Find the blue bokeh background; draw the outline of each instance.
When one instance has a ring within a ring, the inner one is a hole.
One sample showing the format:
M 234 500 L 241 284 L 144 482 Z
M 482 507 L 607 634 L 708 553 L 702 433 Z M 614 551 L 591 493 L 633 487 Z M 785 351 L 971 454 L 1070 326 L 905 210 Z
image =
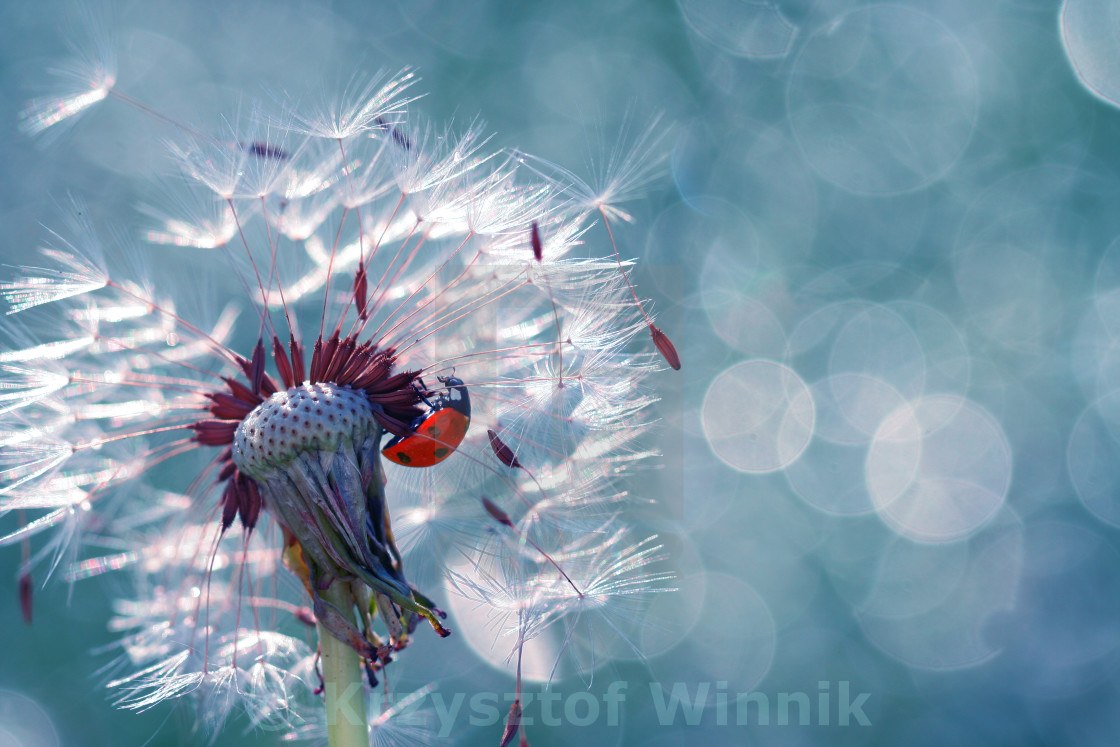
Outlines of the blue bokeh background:
M 597 697 L 615 680 L 629 683 L 622 724 L 529 728 L 536 745 L 1115 744 L 1120 733 L 1120 209 L 1120 6 L 1103 0 L 939 0 L 878 4 L 849 0 L 608 0 L 532 3 L 411 1 L 276 2 L 114 4 L 123 90 L 185 121 L 209 122 L 256 97 L 314 98 L 319 86 L 362 69 L 417 67 L 428 95 L 414 106 L 437 121 L 486 119 L 500 147 L 516 147 L 578 169 L 627 123 L 636 128 L 663 114 L 669 166 L 633 209 L 637 221 L 622 231 L 623 254 L 641 258 L 635 277 L 686 361 L 681 374 L 659 373 L 662 469 L 638 476 L 634 491 L 655 501 L 640 519 L 663 534 L 682 591 L 658 598 L 643 632 L 646 660 L 622 660 L 591 683 Z M 83 197 L 101 220 L 129 233 L 151 186 L 172 171 L 161 142 L 170 133 L 122 106 L 97 108 L 61 138 L 36 142 L 17 131 L 18 114 L 82 17 L 71 3 L 0 6 L 0 255 L 6 265 L 27 262 L 69 192 Z M 97 670 L 110 660 L 109 596 L 123 581 L 111 577 L 37 590 L 34 626 L 20 621 L 14 574 L 19 550 L 8 548 L 0 577 L 0 746 L 194 744 L 189 711 L 163 707 L 138 715 L 112 709 Z M 436 677 L 446 693 L 510 689 L 499 658 L 460 645 L 454 654 L 416 656 L 412 686 Z M 651 682 L 709 690 L 697 724 L 659 722 Z M 753 691 L 768 696 L 770 723 L 735 726 L 736 695 Z M 811 723 L 779 725 L 781 693 L 806 693 Z M 495 744 L 501 728 L 460 724 L 450 737 L 458 744 Z M 843 689 L 864 700 L 869 725 L 839 725 Z M 277 736 L 232 730 L 218 744 L 274 744 Z M 165 255 L 140 247 L 156 278 Z M 718 693 L 727 693 L 729 725 L 720 724 Z M 586 684 L 560 681 L 555 689 L 570 695 Z M 829 697 L 829 724 L 821 723 L 820 696 Z

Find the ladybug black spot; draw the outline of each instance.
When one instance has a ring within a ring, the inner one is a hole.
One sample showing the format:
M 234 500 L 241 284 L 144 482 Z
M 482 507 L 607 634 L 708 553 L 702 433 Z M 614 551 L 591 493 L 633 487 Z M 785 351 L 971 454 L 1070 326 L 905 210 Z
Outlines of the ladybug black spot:
M 396 456 L 399 462 L 403 464 L 407 464 L 411 463 L 411 459 L 408 455 L 403 452 L 397 452 Z
M 444 447 L 439 447 L 435 449 L 434 454 L 437 459 L 442 459 L 450 453 L 450 450 Z

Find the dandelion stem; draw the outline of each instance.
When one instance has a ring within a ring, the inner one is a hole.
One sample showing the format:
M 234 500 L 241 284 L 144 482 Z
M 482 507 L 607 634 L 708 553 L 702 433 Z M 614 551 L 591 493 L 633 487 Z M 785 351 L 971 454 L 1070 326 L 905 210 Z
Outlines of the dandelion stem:
M 368 747 L 369 741 L 363 675 L 360 659 L 353 649 L 335 637 L 320 622 L 319 633 L 329 747 Z M 320 594 L 325 601 L 343 610 L 353 609 L 353 601 L 345 584 L 336 582 Z

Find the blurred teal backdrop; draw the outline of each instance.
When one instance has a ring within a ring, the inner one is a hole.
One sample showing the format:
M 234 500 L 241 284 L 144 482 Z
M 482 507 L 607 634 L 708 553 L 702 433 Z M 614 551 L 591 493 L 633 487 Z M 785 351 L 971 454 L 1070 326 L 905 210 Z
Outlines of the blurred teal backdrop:
M 324 81 L 346 81 L 354 71 L 416 66 L 427 95 L 413 106 L 436 121 L 485 119 L 501 147 L 515 147 L 580 170 L 629 122 L 635 128 L 663 114 L 669 164 L 621 232 L 623 255 L 640 258 L 635 278 L 679 348 L 685 369 L 659 375 L 662 470 L 641 475 L 633 490 L 654 502 L 640 520 L 659 531 L 671 552 L 681 591 L 658 599 L 643 630 L 644 660 L 626 655 L 587 684 L 563 678 L 552 686 L 566 698 L 587 690 L 601 703 L 612 682 L 627 683 L 619 726 L 609 725 L 605 710 L 588 726 L 528 727 L 532 745 L 1115 744 L 1120 735 L 1120 551 L 1120 68 L 1120 8 L 1099 0 L 943 0 L 881 4 L 847 0 L 609 0 L 530 3 L 413 1 L 275 2 L 124 2 L 113 5 L 124 90 L 183 120 L 208 124 L 254 98 L 313 98 Z M 162 142 L 171 133 L 121 106 L 96 109 L 61 138 L 38 142 L 18 132 L 18 112 L 39 90 L 80 16 L 74 4 L 45 2 L 0 6 L 0 255 L 6 265 L 27 262 L 69 193 L 83 197 L 99 220 L 133 237 L 153 268 L 179 260 L 140 244 L 138 207 L 172 170 Z M 21 623 L 14 575 L 19 549 L 7 548 L 0 577 L 0 746 L 196 744 L 188 709 L 161 708 L 139 715 L 113 709 L 98 670 L 111 660 L 108 598 L 125 580 L 112 577 L 36 590 L 34 626 Z M 443 693 L 505 692 L 513 686 L 500 658 L 455 639 L 455 654 L 411 651 L 401 691 L 436 678 Z M 461 745 L 496 745 L 501 726 L 472 727 L 463 716 L 446 740 Z M 663 714 L 655 682 L 696 702 L 697 708 Z M 217 744 L 275 744 L 276 735 L 233 730 Z

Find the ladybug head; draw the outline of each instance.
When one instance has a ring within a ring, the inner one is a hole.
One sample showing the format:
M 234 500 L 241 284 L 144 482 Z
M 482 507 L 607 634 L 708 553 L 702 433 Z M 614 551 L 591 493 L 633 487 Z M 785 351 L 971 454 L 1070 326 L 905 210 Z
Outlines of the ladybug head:
M 462 380 L 453 376 L 448 377 L 437 377 L 437 380 L 447 388 L 447 393 L 440 398 L 444 407 L 449 407 L 461 413 L 466 417 L 470 419 L 471 411 L 470 397 L 467 388 Z

